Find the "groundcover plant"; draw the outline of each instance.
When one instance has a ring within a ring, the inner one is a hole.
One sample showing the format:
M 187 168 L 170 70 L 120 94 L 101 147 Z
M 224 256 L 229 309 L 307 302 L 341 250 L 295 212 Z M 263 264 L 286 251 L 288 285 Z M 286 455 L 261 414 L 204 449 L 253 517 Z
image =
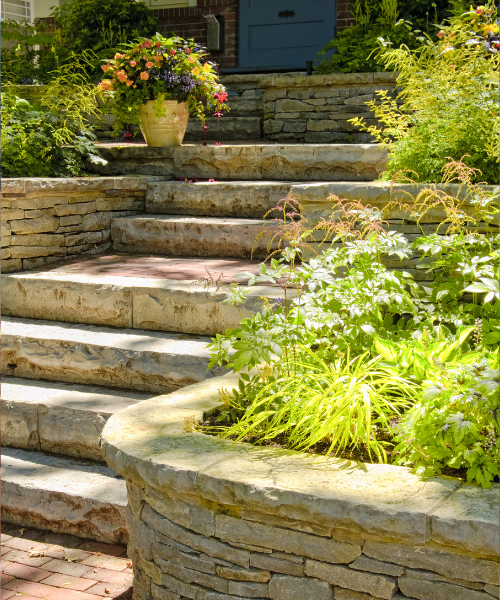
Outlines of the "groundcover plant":
M 241 274 L 249 280 L 246 289 L 235 285 L 229 302 L 240 305 L 251 285 L 258 283 L 282 287 L 284 297 L 273 302 L 266 301 L 262 312 L 241 321 L 240 327 L 217 336 L 211 345 L 212 364 L 224 364 L 241 374 L 239 386 L 232 394 L 222 393 L 225 404 L 217 418 L 211 420 L 208 430 L 233 439 L 277 444 L 296 449 L 313 449 L 327 454 L 412 465 L 420 474 L 455 473 L 487 488 L 498 474 L 499 396 L 498 343 L 500 339 L 498 278 L 499 236 L 487 226 L 498 214 L 497 193 L 472 182 L 479 174 L 460 162 L 452 162 L 445 168 L 444 184 L 459 183 L 452 196 L 449 186 L 428 185 L 415 197 L 390 201 L 384 214 L 402 213 L 418 225 L 429 211 L 441 210 L 444 222 L 437 233 L 423 234 L 410 244 L 403 234 L 391 231 L 380 210 L 332 196 L 333 216 L 308 229 L 306 222 L 288 218 L 298 212 L 297 204 L 289 198 L 282 201 L 282 253 L 261 266 L 258 274 Z M 396 259 L 409 260 L 416 254 L 416 264 L 435 280 L 419 284 L 408 271 L 387 269 L 385 262 Z M 309 261 L 300 263 L 300 256 L 321 231 L 327 250 Z

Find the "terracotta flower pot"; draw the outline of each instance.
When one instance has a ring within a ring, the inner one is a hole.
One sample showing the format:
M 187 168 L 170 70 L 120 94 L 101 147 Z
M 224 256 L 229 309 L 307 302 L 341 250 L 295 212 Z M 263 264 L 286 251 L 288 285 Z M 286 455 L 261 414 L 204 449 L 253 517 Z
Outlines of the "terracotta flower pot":
M 139 111 L 140 123 L 140 127 L 148 146 L 174 146 L 181 145 L 186 131 L 189 115 L 187 103 L 179 103 L 175 100 L 164 101 L 163 107 L 166 115 L 160 118 L 156 116 L 153 105 L 153 101 L 149 101 L 141 106 Z

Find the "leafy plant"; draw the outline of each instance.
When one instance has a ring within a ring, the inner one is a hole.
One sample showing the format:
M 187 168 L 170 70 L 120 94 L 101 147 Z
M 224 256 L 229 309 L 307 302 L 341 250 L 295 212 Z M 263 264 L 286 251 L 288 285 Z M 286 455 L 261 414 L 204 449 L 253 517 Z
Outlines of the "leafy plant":
M 323 48 L 318 55 L 320 63 L 313 71 L 318 74 L 364 72 L 376 72 L 386 70 L 383 62 L 378 56 L 374 56 L 378 47 L 378 38 L 383 37 L 388 39 L 398 48 L 402 43 L 411 48 L 417 48 L 421 43 L 411 31 L 411 25 L 402 19 L 398 21 L 398 0 L 382 0 L 379 4 L 364 0 L 356 0 L 351 7 L 351 11 L 357 23 L 339 32 L 336 37 Z M 377 18 L 373 18 L 372 14 L 378 14 Z
M 400 464 L 412 465 L 417 472 L 427 476 L 441 473 L 444 467 L 466 470 L 467 482 L 473 482 L 487 488 L 499 473 L 499 418 L 500 412 L 499 397 L 499 365 L 497 352 L 472 364 L 454 365 L 450 368 L 444 367 L 420 394 L 417 402 L 404 416 L 400 425 L 400 433 L 396 439 L 400 442 L 394 451 L 400 454 L 398 460 Z
M 492 4 L 451 18 L 450 23 L 439 32 L 437 42 L 427 39 L 425 44 L 413 50 L 403 45 L 398 48 L 383 40 L 377 56 L 387 69 L 398 71 L 398 85 L 402 88 L 397 101 L 383 91 L 378 92 L 379 100 L 367 103 L 381 125 L 366 125 L 362 119 L 351 119 L 351 123 L 368 132 L 390 151 L 386 177 L 395 177 L 406 169 L 418 173 L 418 181 L 439 181 L 443 167 L 450 159 L 463 160 L 468 166 L 480 170 L 489 183 L 498 183 L 499 141 L 496 131 L 499 115 L 498 91 L 500 42 L 498 38 L 497 9 Z
M 60 177 L 81 175 L 84 171 L 84 162 L 87 158 L 93 162 L 103 162 L 94 146 L 95 137 L 87 122 L 87 116 L 99 114 L 97 103 L 98 89 L 89 83 L 85 72 L 86 54 L 79 61 L 59 68 L 50 84 L 45 89 L 39 105 L 32 105 L 27 101 L 16 96 L 9 85 L 2 94 L 2 106 L 1 110 L 2 122 L 1 138 L 2 144 L 2 177 Z
M 297 349 L 300 357 L 291 364 L 291 372 L 279 367 L 266 377 L 256 381 L 243 373 L 238 391 L 227 399 L 229 411 L 235 411 L 239 418 L 234 424 L 223 431 L 222 436 L 239 440 L 257 436 L 260 442 L 277 439 L 284 440 L 288 447 L 300 450 L 309 448 L 318 444 L 326 444 L 328 453 L 363 447 L 379 461 L 385 462 L 387 442 L 380 438 L 380 432 L 388 430 L 391 418 L 399 417 L 402 410 L 407 407 L 413 394 L 411 384 L 397 375 L 394 370 L 381 365 L 381 357 L 371 359 L 365 354 L 351 359 L 348 354 L 328 363 L 320 359 L 318 354 L 299 344 Z
M 142 104 L 153 99 L 156 115 L 160 117 L 163 113 L 162 105 L 165 100 L 176 100 L 180 102 L 187 102 L 190 112 L 203 121 L 206 110 L 214 111 L 216 116 L 222 116 L 222 109 L 229 110 L 224 103 L 227 99 L 227 93 L 219 82 L 214 63 L 205 60 L 206 53 L 204 48 L 192 40 L 187 41 L 179 37 L 165 38 L 159 33 L 150 38 L 139 38 L 135 42 L 123 45 L 122 51 L 115 54 L 115 58 L 102 66 L 107 76 L 99 83 L 99 88 L 114 100 L 110 111 L 117 116 L 114 126 L 115 133 L 121 132 L 130 123 L 139 123 L 139 110 Z

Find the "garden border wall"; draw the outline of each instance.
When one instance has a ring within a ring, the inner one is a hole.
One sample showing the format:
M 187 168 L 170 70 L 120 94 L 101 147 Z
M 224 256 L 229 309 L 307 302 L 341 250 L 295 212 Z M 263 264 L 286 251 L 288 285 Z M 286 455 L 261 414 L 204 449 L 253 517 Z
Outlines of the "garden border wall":
M 232 442 L 194 432 L 192 424 L 220 405 L 220 388 L 231 389 L 237 383 L 236 375 L 227 375 L 131 406 L 110 418 L 103 431 L 101 443 L 109 465 L 127 480 L 128 498 L 129 553 L 135 568 L 134 598 L 138 600 L 246 600 L 253 598 L 279 600 L 394 600 L 489 600 L 499 597 L 498 576 L 498 484 L 488 490 L 462 484 L 458 479 L 443 476 L 423 481 L 406 468 L 389 465 L 365 465 L 343 460 L 322 459 L 309 454 Z
M 309 143 L 369 143 L 373 141 L 369 133 L 361 132 L 347 120 L 358 117 L 363 118 L 368 125 L 376 125 L 377 121 L 365 103 L 375 99 L 377 90 L 385 90 L 394 96 L 397 74 L 392 72 L 379 73 L 354 73 L 288 77 L 283 75 L 271 75 L 260 79 L 259 86 L 265 89 L 263 98 L 264 120 L 263 124 L 264 138 L 271 140 L 285 140 Z
M 44 178 L 2 179 L 1 202 L 2 211 L 1 218 L 1 262 L 2 272 L 28 270 L 80 254 L 94 254 L 104 252 L 111 247 L 110 228 L 112 218 L 144 212 L 144 200 L 148 181 L 163 179 L 158 177 L 116 177 Z

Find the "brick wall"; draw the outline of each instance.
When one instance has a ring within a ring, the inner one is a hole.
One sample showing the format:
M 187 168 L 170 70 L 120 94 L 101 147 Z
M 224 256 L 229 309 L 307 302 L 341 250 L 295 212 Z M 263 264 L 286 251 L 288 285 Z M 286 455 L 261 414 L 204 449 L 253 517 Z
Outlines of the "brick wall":
M 174 31 L 176 35 L 186 38 L 193 38 L 202 44 L 206 44 L 206 21 L 202 16 L 211 13 L 221 16 L 224 20 L 224 51 L 211 53 L 211 57 L 223 68 L 237 67 L 237 32 L 238 0 L 198 0 L 197 7 L 162 9 L 156 9 L 151 12 L 159 19 L 159 30 L 166 35 Z
M 351 8 L 351 0 L 339 0 L 337 7 L 337 31 L 342 30 L 350 26 L 355 24 L 355 20 L 352 16 L 350 8 Z

